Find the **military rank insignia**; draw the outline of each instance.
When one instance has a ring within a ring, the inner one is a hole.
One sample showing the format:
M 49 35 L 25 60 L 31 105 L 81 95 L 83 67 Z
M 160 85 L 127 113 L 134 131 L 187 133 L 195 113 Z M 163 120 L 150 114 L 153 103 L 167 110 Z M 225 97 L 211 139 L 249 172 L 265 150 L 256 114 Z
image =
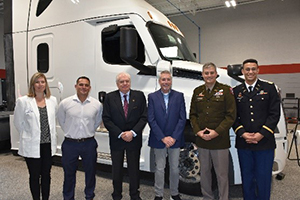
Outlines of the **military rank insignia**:
M 242 93 L 240 91 L 237 97 L 238 100 L 241 100 L 243 97 Z
M 265 95 L 269 93 L 267 92 L 266 92 L 263 90 L 262 90 L 256 95 Z
M 223 94 L 223 89 L 221 89 L 215 93 L 214 96 L 222 96 Z
M 198 94 L 198 96 L 196 96 L 196 100 L 198 101 L 203 100 L 204 95 L 202 91 L 201 93 Z
M 198 96 L 200 97 L 204 97 L 204 95 L 201 91 L 201 94 L 200 92 Z

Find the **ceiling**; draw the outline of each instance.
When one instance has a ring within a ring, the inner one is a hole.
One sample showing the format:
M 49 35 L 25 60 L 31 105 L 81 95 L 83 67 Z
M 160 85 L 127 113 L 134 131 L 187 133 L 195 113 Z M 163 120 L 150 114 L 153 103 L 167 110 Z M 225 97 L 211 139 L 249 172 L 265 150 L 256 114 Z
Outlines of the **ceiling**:
M 181 15 L 182 13 L 187 14 L 191 14 L 195 15 L 198 12 L 206 11 L 216 9 L 221 9 L 225 8 L 228 9 L 225 5 L 225 0 L 144 0 L 147 2 L 163 13 L 168 16 L 172 16 Z M 238 6 L 244 4 L 254 3 L 263 1 L 265 0 L 235 0 L 237 5 Z M 0 14 L 3 14 L 3 0 L 0 0 Z
M 206 11 L 216 9 L 221 9 L 225 8 L 228 9 L 225 4 L 225 0 L 145 0 L 157 9 L 163 13 L 168 16 L 172 16 L 181 15 L 182 13 L 187 14 L 191 14 L 195 15 L 198 12 Z M 265 0 L 235 0 L 237 5 L 235 6 L 238 7 L 239 5 L 253 3 L 264 1 Z

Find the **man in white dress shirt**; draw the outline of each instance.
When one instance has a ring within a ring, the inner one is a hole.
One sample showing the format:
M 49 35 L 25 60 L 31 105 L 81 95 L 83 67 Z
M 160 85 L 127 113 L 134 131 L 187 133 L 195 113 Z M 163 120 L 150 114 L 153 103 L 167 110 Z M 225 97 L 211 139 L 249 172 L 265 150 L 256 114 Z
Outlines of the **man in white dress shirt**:
M 64 171 L 64 175 L 63 194 L 64 200 L 74 200 L 74 196 L 76 179 L 76 172 L 78 164 L 78 158 L 81 157 L 83 166 L 85 173 L 85 199 L 90 200 L 95 197 L 94 191 L 96 182 L 95 175 L 96 171 L 97 147 L 98 145 L 96 140 L 94 139 L 95 131 L 102 121 L 102 111 L 103 109 L 101 103 L 96 99 L 89 96 L 89 94 L 91 87 L 89 78 L 82 76 L 77 79 L 75 87 L 77 93 L 63 100 L 59 105 L 57 117 L 60 125 L 65 134 L 65 139 L 62 144 L 62 164 Z

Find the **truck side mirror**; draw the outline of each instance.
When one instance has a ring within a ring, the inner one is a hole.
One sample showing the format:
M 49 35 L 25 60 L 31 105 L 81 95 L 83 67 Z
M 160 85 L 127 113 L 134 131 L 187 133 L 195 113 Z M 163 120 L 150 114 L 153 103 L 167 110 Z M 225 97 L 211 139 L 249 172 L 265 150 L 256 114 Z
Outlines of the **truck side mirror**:
M 140 71 L 140 73 L 147 75 L 155 75 L 155 68 L 152 66 L 146 66 L 142 63 L 136 60 L 138 56 L 138 37 L 137 32 L 134 28 L 128 27 L 124 27 L 120 28 L 120 58 L 125 62 Z
M 243 79 L 238 76 L 242 75 L 241 69 L 242 71 L 242 65 L 240 64 L 234 64 L 232 65 L 228 65 L 227 68 L 227 74 L 234 79 L 240 82 L 242 82 L 245 80 Z
M 98 92 L 98 100 L 103 104 L 105 100 L 106 94 L 106 92 L 105 91 L 102 91 Z
M 137 47 L 138 49 L 138 41 L 136 29 L 127 27 L 122 27 L 120 30 L 120 56 L 122 60 L 125 59 L 131 59 L 135 60 L 137 58 L 138 54 Z

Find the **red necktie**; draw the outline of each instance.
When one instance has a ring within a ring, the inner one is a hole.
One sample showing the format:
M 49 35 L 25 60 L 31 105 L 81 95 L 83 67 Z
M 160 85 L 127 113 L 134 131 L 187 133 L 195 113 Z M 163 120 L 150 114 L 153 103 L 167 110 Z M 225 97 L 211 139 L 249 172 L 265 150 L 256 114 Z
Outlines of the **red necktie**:
M 124 97 L 124 103 L 123 107 L 125 116 L 125 118 L 127 118 L 128 110 L 128 102 L 126 97 L 128 96 L 126 95 L 122 96 Z

